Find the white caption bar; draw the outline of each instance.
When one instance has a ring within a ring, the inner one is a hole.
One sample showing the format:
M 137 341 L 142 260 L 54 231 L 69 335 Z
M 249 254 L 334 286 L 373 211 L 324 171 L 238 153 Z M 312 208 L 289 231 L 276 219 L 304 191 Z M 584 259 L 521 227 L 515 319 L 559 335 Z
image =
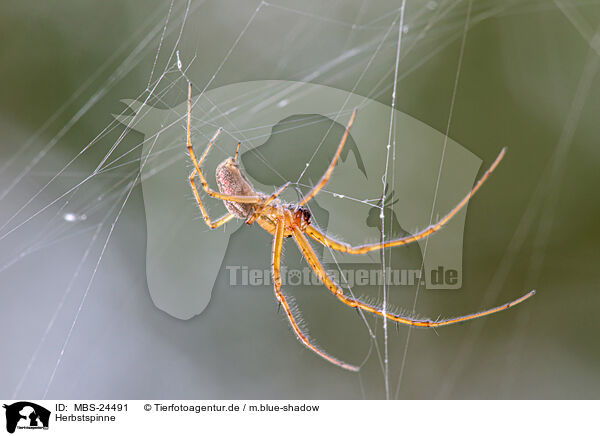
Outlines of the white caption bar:
M 53 434 L 68 435 L 177 434 L 212 432 L 204 434 L 245 434 L 251 429 L 258 430 L 262 434 L 304 434 L 331 432 L 370 435 L 375 433 L 398 434 L 493 435 L 548 434 L 589 434 L 590 430 L 599 431 L 596 415 L 600 401 L 203 401 L 48 401 L 2 401 L 5 406 L 0 423 L 9 433 L 25 436 L 37 429 L 46 429 L 45 436 Z

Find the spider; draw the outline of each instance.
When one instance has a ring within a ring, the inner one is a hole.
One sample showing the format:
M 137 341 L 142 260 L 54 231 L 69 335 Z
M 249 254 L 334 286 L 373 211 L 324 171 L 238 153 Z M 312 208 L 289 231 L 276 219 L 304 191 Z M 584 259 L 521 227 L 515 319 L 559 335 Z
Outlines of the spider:
M 327 184 L 344 146 L 357 113 L 356 108 L 350 118 L 333 159 L 319 182 L 297 204 L 284 203 L 277 197 L 288 187 L 289 181 L 270 196 L 256 191 L 238 163 L 239 141 L 235 154 L 218 165 L 216 175 L 219 192 L 211 189 L 200 167 L 222 129 L 217 130 L 199 160 L 195 155 L 191 140 L 191 84 L 188 95 L 187 134 L 187 146 L 194 168 L 189 177 L 190 185 L 204 220 L 211 229 L 218 228 L 234 218 L 245 220 L 248 225 L 256 223 L 273 236 L 272 255 L 272 271 L 275 297 L 283 309 L 296 336 L 301 343 L 321 357 L 342 368 L 352 371 L 359 371 L 360 367 L 348 364 L 330 355 L 316 346 L 301 329 L 285 296 L 281 291 L 282 283 L 280 269 L 283 238 L 293 238 L 305 259 L 322 283 L 343 303 L 351 307 L 363 310 L 398 323 L 419 327 L 440 327 L 479 318 L 505 310 L 522 302 L 535 294 L 534 290 L 515 300 L 494 308 L 454 318 L 440 320 L 420 319 L 387 311 L 345 294 L 340 286 L 329 277 L 318 258 L 306 235 L 327 247 L 344 253 L 359 254 L 412 243 L 429 236 L 439 230 L 464 207 L 498 165 L 507 150 L 502 150 L 494 162 L 472 189 L 458 204 L 436 223 L 415 234 L 383 242 L 354 246 L 329 237 L 311 223 L 311 213 L 305 205 Z M 209 196 L 222 200 L 229 213 L 213 221 L 209 216 L 200 196 L 196 183 L 196 175 L 199 179 L 202 188 Z

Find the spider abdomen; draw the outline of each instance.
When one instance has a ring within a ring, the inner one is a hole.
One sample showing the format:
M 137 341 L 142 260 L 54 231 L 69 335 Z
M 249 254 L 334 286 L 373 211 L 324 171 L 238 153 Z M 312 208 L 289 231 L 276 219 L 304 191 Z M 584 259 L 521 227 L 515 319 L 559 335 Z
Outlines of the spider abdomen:
M 255 196 L 259 195 L 254 189 L 252 185 L 238 165 L 233 159 L 230 158 L 220 163 L 216 170 L 216 179 L 219 190 L 222 194 L 242 196 Z M 251 215 L 256 205 L 252 203 L 241 203 L 230 201 L 224 201 L 224 205 L 232 214 L 241 219 L 246 219 Z

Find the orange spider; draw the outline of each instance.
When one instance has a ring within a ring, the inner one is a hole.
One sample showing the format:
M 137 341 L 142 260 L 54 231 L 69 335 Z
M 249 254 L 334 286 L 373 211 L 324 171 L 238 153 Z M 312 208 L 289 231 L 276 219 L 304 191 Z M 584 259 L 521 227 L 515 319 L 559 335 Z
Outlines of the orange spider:
M 436 223 L 413 235 L 383 242 L 354 246 L 336 240 L 324 234 L 311 224 L 311 213 L 304 205 L 314 197 L 325 185 L 329 179 L 343 148 L 356 115 L 356 108 L 349 121 L 337 150 L 321 181 L 297 204 L 282 203 L 277 197 L 288 187 L 289 182 L 269 196 L 255 190 L 237 162 L 240 144 L 238 143 L 235 155 L 219 164 L 216 170 L 216 178 L 220 193 L 211 189 L 200 167 L 221 130 L 214 135 L 200 159 L 196 158 L 191 141 L 191 84 L 188 95 L 187 147 L 195 168 L 189 177 L 193 192 L 205 222 L 212 230 L 235 218 L 246 220 L 247 224 L 257 223 L 261 227 L 274 236 L 272 251 L 273 280 L 275 296 L 282 306 L 297 337 L 304 345 L 326 360 L 347 370 L 358 371 L 359 367 L 348 364 L 326 353 L 312 343 L 296 321 L 286 298 L 281 291 L 282 283 L 280 269 L 282 246 L 284 237 L 293 237 L 306 260 L 319 279 L 342 303 L 386 318 L 395 322 L 420 327 L 440 327 L 478 318 L 502 311 L 518 304 L 534 295 L 534 290 L 513 301 L 491 309 L 454 318 L 436 321 L 428 319 L 419 319 L 388 312 L 344 294 L 343 289 L 328 276 L 305 234 L 327 247 L 346 253 L 361 254 L 380 249 L 412 243 L 428 236 L 442 228 L 469 200 L 481 186 L 498 165 L 505 153 L 504 148 L 494 162 L 472 189 L 455 207 Z M 214 221 L 211 220 L 201 200 L 195 181 L 197 174 L 203 190 L 212 197 L 222 200 L 229 213 Z

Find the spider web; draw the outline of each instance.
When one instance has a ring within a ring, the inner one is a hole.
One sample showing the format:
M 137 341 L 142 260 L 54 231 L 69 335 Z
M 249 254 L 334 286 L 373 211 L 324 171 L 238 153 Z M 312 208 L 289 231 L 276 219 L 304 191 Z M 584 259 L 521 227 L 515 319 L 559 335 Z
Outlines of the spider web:
M 173 2 L 136 21 L 137 25 L 120 45 L 33 134 L 19 140 L 19 146 L 2 157 L 0 201 L 4 203 L 0 225 L 0 240 L 6 248 L 0 261 L 0 271 L 8 282 L 23 282 L 31 266 L 55 251 L 66 273 L 53 275 L 51 267 L 39 266 L 49 292 L 48 310 L 29 335 L 30 346 L 19 353 L 20 367 L 14 374 L 17 382 L 12 388 L 12 398 L 62 395 L 60 388 L 80 356 L 72 350 L 82 350 L 86 335 L 104 326 L 100 315 L 115 307 L 119 300 L 135 298 L 109 277 L 131 253 L 117 244 L 116 231 L 141 227 L 139 184 L 144 183 L 143 166 L 161 156 L 157 154 L 140 155 L 143 144 L 152 146 L 170 126 L 162 126 L 153 138 L 140 138 L 131 132 L 142 121 L 133 116 L 124 130 L 116 120 L 106 122 L 73 153 L 64 145 L 79 139 L 72 131 L 90 117 L 102 101 L 123 99 L 123 84 L 136 83 L 141 92 L 125 95 L 145 106 L 161 107 L 172 114 L 185 98 L 187 82 L 194 84 L 196 103 L 212 88 L 238 81 L 258 80 L 263 73 L 253 64 L 246 70 L 235 69 L 246 56 L 261 57 L 261 49 L 253 46 L 259 26 L 285 19 L 295 23 L 283 39 L 279 61 L 269 64 L 268 77 L 291 77 L 300 82 L 316 82 L 342 87 L 367 99 L 384 100 L 390 107 L 388 143 L 372 145 L 380 153 L 385 153 L 386 165 L 381 170 L 381 195 L 374 198 L 353 198 L 349 193 L 324 190 L 322 194 L 380 209 L 381 240 L 392 234 L 392 219 L 384 212 L 389 193 L 394 191 L 395 156 L 400 145 L 396 141 L 396 112 L 408 90 L 402 86 L 405 80 L 453 44 L 459 47 L 444 131 L 446 139 L 450 134 L 469 29 L 486 19 L 548 10 L 550 6 L 540 1 L 521 1 L 498 7 L 492 2 L 452 1 L 411 2 L 403 0 L 400 6 L 371 8 L 363 1 L 357 8 L 317 6 L 302 8 L 262 1 L 238 10 L 233 23 L 224 23 L 227 38 L 206 42 L 211 36 L 192 24 L 207 24 L 203 15 L 226 16 L 219 6 L 203 1 Z M 358 388 L 362 397 L 400 398 L 404 390 L 412 330 L 407 328 L 405 338 L 392 338 L 389 322 L 372 319 L 359 312 L 360 329 L 368 339 L 361 361 L 366 370 L 346 382 Z M 485 295 L 489 300 L 503 286 L 513 258 L 530 230 L 548 186 L 541 182 Z M 592 56 L 585 70 L 551 174 L 560 174 L 562 158 L 572 139 L 574 126 L 581 112 L 582 99 L 598 66 Z M 318 162 L 318 154 L 340 119 L 349 116 L 348 98 L 335 113 L 328 114 L 332 121 L 292 185 L 304 191 L 314 184 L 307 174 Z M 309 30 L 337 29 L 321 51 L 315 49 L 315 60 L 299 62 L 294 55 L 304 43 L 303 33 Z M 447 382 L 439 397 L 449 396 L 465 363 L 458 358 Z M 249 143 L 263 139 L 253 131 L 229 129 L 230 138 Z M 390 290 L 384 281 L 378 296 L 384 311 L 391 311 Z M 288 129 L 294 132 L 321 121 L 308 115 Z M 288 181 L 266 156 L 257 153 L 258 159 L 284 182 Z M 139 260 L 122 269 L 136 271 L 139 289 L 145 286 Z M 434 213 L 446 145 L 444 141 L 430 223 L 435 221 Z M 392 265 L 392 250 L 383 250 L 380 264 L 383 272 Z M 536 252 L 531 281 L 538 277 L 543 250 Z M 464 356 L 469 356 L 481 326 L 466 342 Z M 538 247 L 548 239 L 548 223 L 538 235 Z M 410 306 L 416 312 L 420 288 L 419 280 Z M 341 275 L 343 267 L 334 251 L 328 250 Z M 258 103 L 272 96 L 264 90 L 254 97 Z M 254 313 L 231 309 L 235 316 L 252 317 Z M 354 297 L 355 289 L 346 282 L 339 283 Z M 546 204 L 546 216 L 551 217 L 556 204 Z M 229 153 L 229 145 L 217 144 L 222 153 Z M 42 298 L 30 290 L 26 293 L 33 299 Z M 285 98 L 293 98 L 295 89 L 289 89 Z M 184 127 L 185 113 L 176 113 Z M 94 305 L 100 305 L 105 310 L 93 312 Z M 240 354 L 251 352 L 242 345 Z M 131 116 L 129 107 L 120 113 Z M 421 270 L 427 253 L 426 241 Z M 210 55 L 205 48 L 213 43 Z M 141 242 L 133 236 L 129 243 Z M 249 308 L 260 309 L 250 302 Z

